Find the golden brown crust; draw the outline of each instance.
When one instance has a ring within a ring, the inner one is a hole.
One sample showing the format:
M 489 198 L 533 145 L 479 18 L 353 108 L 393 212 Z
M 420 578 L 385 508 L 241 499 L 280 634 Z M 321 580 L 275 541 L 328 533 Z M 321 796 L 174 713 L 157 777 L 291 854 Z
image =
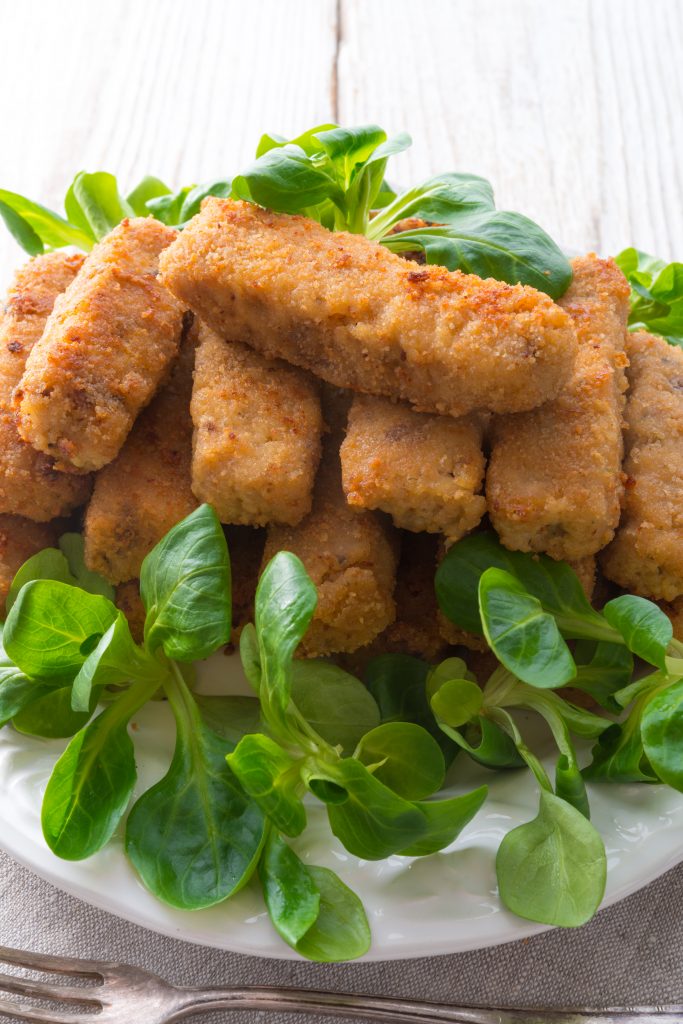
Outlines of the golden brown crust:
M 222 336 L 239 338 L 270 357 L 279 357 L 309 370 L 330 383 L 358 391 L 406 399 L 422 410 L 462 415 L 478 407 L 507 412 L 531 408 L 556 395 L 570 377 L 577 347 L 570 318 L 545 295 L 530 289 L 433 267 L 417 267 L 363 236 L 329 231 L 308 218 L 275 214 L 247 203 L 211 198 L 160 260 L 162 281 Z
M 18 570 L 26 560 L 44 548 L 54 546 L 57 539 L 57 527 L 51 523 L 39 523 L 19 516 L 9 515 L 0 515 L 0 608 L 4 609 L 6 600 L 12 581 Z
M 89 568 L 100 573 L 112 583 L 120 583 L 138 577 L 143 559 L 172 527 L 196 508 L 198 503 L 191 489 L 191 449 L 192 427 L 189 411 L 194 355 L 194 346 L 189 338 L 184 344 L 169 381 L 139 418 L 117 458 L 97 474 L 92 498 L 87 508 L 84 530 L 86 562 Z
M 198 498 L 213 505 L 222 522 L 255 526 L 276 522 L 296 526 L 310 510 L 315 473 L 320 459 L 322 417 L 316 383 L 309 375 L 278 360 L 270 360 L 242 344 L 224 340 L 202 324 L 200 328 L 191 410 L 194 427 L 192 473 L 193 489 Z
M 371 396 L 356 396 L 350 410 L 346 437 L 341 447 L 343 487 L 350 505 L 370 509 L 379 509 L 391 515 L 396 526 L 416 532 L 442 533 L 451 542 L 456 541 L 478 525 L 486 509 L 486 501 L 481 493 L 485 468 L 480 420 L 474 415 L 462 418 L 416 413 L 409 405 Z
M 37 451 L 19 437 L 12 407 L 12 394 L 23 374 L 27 358 L 41 336 L 56 298 L 73 281 L 83 262 L 83 256 L 60 251 L 38 256 L 17 271 L 5 303 L 4 316 L 0 324 L 0 513 L 24 516 L 37 521 L 47 521 L 64 514 L 85 502 L 91 489 L 91 479 L 58 472 L 51 457 Z
M 590 555 L 569 563 L 569 564 L 578 577 L 585 594 L 589 602 L 593 600 L 597 579 L 597 561 L 595 556 Z
M 30 354 L 14 400 L 21 437 L 41 451 L 56 458 L 64 468 L 85 471 L 98 469 L 110 462 L 119 451 L 139 411 L 149 403 L 178 350 L 184 309 L 156 279 L 159 253 L 175 238 L 176 232 L 149 217 L 122 222 L 93 249 L 76 278 L 54 305 L 43 335 Z
M 623 393 L 626 387 L 624 346 L 628 307 L 629 288 L 623 275 L 613 262 L 591 255 L 574 260 L 574 280 L 561 303 L 573 319 L 580 345 L 573 377 L 564 392 L 552 402 L 522 415 L 494 418 L 491 431 L 492 446 L 486 484 L 489 517 L 504 544 L 511 549 L 544 552 L 559 560 L 571 560 L 595 553 L 611 540 L 618 523 L 623 486 L 621 478 Z
M 346 502 L 341 485 L 341 471 L 338 452 L 340 434 L 335 431 L 327 440 L 315 486 L 312 512 L 296 527 L 271 526 L 268 530 L 263 560 L 263 567 L 280 550 L 289 550 L 300 558 L 318 590 L 318 603 L 312 622 L 300 648 L 300 653 L 308 657 L 355 651 L 374 640 L 395 618 L 394 592 L 398 551 L 397 537 L 392 527 L 373 512 L 352 510 Z M 335 399 L 335 409 L 324 416 L 328 422 L 339 414 L 338 404 Z
M 622 520 L 615 539 L 601 557 L 602 570 L 607 577 L 621 586 L 643 596 L 670 601 L 683 594 L 683 393 L 683 350 L 643 331 L 628 336 L 627 352 L 630 362 L 628 374 L 630 386 L 626 415 L 627 428 L 625 438 L 627 452 L 624 469 L 627 476 Z

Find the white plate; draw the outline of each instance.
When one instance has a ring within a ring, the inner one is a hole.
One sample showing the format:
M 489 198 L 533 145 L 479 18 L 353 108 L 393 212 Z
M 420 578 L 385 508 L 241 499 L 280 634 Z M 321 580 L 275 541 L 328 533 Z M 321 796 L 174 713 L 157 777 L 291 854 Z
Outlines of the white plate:
M 490 795 L 482 810 L 449 849 L 428 858 L 393 857 L 381 862 L 366 862 L 348 854 L 330 832 L 322 805 L 311 801 L 308 830 L 294 845 L 305 860 L 330 867 L 361 896 L 371 923 L 373 942 L 368 961 L 452 953 L 519 939 L 544 930 L 509 914 L 498 900 L 494 867 L 495 852 L 504 833 L 535 815 L 539 790 L 527 770 L 491 773 L 461 756 L 456 762 L 458 783 L 451 792 L 470 789 L 484 781 L 490 785 Z M 46 846 L 40 828 L 40 801 L 52 766 L 66 742 L 25 737 L 8 727 L 0 731 L 0 845 L 6 852 L 60 888 L 96 906 L 161 933 L 193 942 L 257 956 L 296 957 L 270 926 L 258 889 L 249 887 L 224 904 L 203 911 L 181 912 L 163 905 L 144 889 L 124 855 L 121 830 L 107 848 L 84 862 L 66 862 L 55 857 Z M 645 885 L 681 860 L 683 848 L 683 796 L 664 786 L 634 785 L 591 786 L 592 819 L 606 843 L 609 869 L 605 904 L 613 903 Z M 147 704 L 132 723 L 139 771 L 138 793 L 164 775 L 172 753 L 174 731 L 171 714 L 164 703 Z M 216 655 L 201 668 L 202 688 L 207 692 L 250 692 L 240 672 L 238 658 Z

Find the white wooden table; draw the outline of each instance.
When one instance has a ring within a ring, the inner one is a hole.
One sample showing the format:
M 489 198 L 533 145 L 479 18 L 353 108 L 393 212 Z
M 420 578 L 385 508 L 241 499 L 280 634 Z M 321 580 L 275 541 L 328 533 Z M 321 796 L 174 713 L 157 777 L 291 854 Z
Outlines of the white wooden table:
M 126 187 L 150 172 L 176 186 L 236 172 L 251 157 L 260 133 L 267 130 L 288 135 L 329 119 L 348 124 L 374 121 L 392 132 L 406 128 L 414 137 L 414 149 L 394 160 L 394 178 L 408 183 L 446 169 L 476 172 L 492 179 L 500 206 L 526 212 L 569 248 L 614 253 L 629 243 L 667 258 L 683 257 L 683 1 L 671 0 L 247 0 L 0 0 L 0 31 L 3 42 L 0 66 L 0 184 L 57 208 L 75 171 L 112 169 Z M 4 231 L 0 236 L 0 285 L 23 255 Z

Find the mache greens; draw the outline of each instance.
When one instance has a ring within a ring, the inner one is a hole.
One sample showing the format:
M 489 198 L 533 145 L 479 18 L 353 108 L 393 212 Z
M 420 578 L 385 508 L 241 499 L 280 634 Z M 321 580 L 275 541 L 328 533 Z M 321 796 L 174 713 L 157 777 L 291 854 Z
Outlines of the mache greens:
M 518 213 L 496 210 L 491 184 L 476 174 L 444 173 L 397 195 L 384 178 L 388 160 L 411 146 L 410 136 L 403 132 L 391 138 L 376 124 L 347 128 L 328 123 L 313 128 L 291 140 L 268 134 L 260 139 L 253 162 L 236 176 L 187 186 L 174 191 L 158 178 L 148 176 L 124 196 L 114 175 L 107 172 L 77 173 L 64 199 L 64 216 L 11 191 L 0 190 L 0 216 L 18 243 L 31 255 L 68 245 L 87 251 L 126 217 L 152 215 L 167 225 L 182 229 L 199 211 L 202 200 L 208 196 L 230 197 L 252 202 L 277 212 L 306 215 L 332 230 L 343 230 L 365 235 L 395 252 L 422 252 L 427 262 L 506 282 L 531 285 L 557 299 L 563 294 L 573 277 L 569 262 L 555 242 L 535 223 Z
M 486 785 L 453 794 L 464 757 L 491 771 L 529 771 L 538 790 L 538 814 L 504 835 L 495 863 L 501 900 L 514 914 L 550 925 L 575 927 L 589 920 L 601 904 L 607 872 L 604 844 L 591 820 L 587 783 L 661 782 L 683 792 L 683 645 L 673 639 L 670 620 L 650 601 L 624 594 L 597 610 L 590 605 L 575 574 L 565 563 L 505 550 L 491 531 L 474 534 L 453 545 L 438 568 L 435 584 L 441 611 L 461 628 L 484 636 L 498 664 L 485 680 L 477 678 L 464 658 L 452 655 L 434 666 L 403 654 L 384 654 L 368 662 L 364 683 L 331 661 L 298 659 L 295 654 L 315 611 L 318 593 L 299 558 L 282 550 L 266 566 L 256 590 L 254 622 L 242 628 L 239 655 L 254 698 L 196 694 L 193 664 L 225 645 L 231 634 L 231 564 L 223 531 L 213 510 L 205 504 L 171 530 L 142 563 L 141 592 L 146 611 L 143 643 L 136 643 L 106 581 L 85 569 L 81 536 L 72 533 L 24 563 L 11 587 L 0 652 L 0 722 L 29 733 L 69 739 L 45 789 L 41 820 L 46 841 L 56 855 L 72 861 L 90 857 L 123 828 L 127 855 L 148 890 L 173 907 L 191 910 L 222 903 L 248 883 L 260 885 L 274 929 L 300 955 L 325 962 L 363 956 L 372 938 L 360 899 L 331 871 L 302 859 L 311 801 L 323 806 L 331 831 L 350 854 L 366 860 L 428 856 L 450 846 L 486 801 Z M 165 697 L 176 725 L 175 747 L 165 776 L 130 805 L 137 778 L 133 720 L 143 704 Z M 526 733 L 529 715 L 543 721 L 554 755 Z M 594 699 L 596 712 L 578 705 L 578 691 Z M 586 765 L 576 739 L 594 744 Z M 634 676 L 634 656 L 650 668 Z

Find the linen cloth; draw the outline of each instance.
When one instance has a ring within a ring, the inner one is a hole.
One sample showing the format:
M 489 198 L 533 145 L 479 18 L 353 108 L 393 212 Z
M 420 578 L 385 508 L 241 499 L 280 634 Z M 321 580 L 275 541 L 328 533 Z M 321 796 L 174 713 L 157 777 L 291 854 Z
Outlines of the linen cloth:
M 161 936 L 89 906 L 65 894 L 0 853 L 0 944 L 38 951 L 100 959 L 118 960 L 150 969 L 173 983 L 194 985 L 289 985 L 429 999 L 460 1004 L 548 1006 L 683 1003 L 683 863 L 635 895 L 599 913 L 593 921 L 579 930 L 552 930 L 527 940 L 458 955 L 402 961 L 340 965 L 317 965 L 304 962 L 268 960 L 217 951 Z M 186 1019 L 197 1024 L 247 1024 L 251 1022 L 294 1024 L 293 1015 L 224 1011 Z M 2 1024 L 10 1020 L 0 1015 Z

